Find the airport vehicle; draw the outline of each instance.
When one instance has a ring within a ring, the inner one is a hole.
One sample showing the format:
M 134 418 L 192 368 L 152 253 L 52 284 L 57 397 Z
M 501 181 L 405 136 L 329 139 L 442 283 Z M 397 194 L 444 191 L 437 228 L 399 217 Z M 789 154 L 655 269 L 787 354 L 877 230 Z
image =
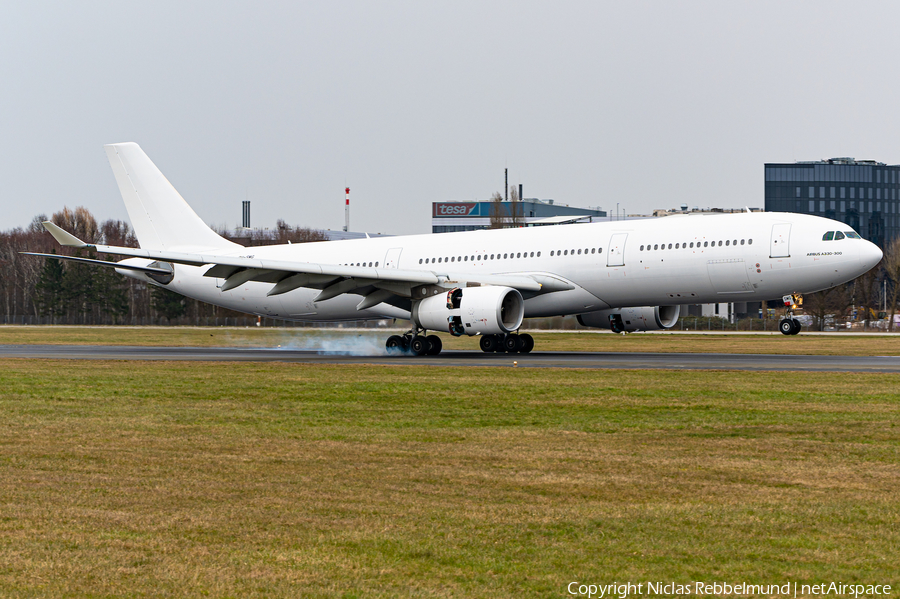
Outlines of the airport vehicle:
M 395 318 L 412 320 L 409 333 L 389 337 L 386 348 L 419 355 L 441 353 L 441 339 L 427 331 L 443 331 L 455 336 L 478 336 L 482 351 L 530 352 L 534 343 L 530 335 L 517 333 L 524 318 L 575 314 L 583 325 L 621 332 L 665 329 L 676 325 L 681 305 L 716 302 L 757 301 L 781 297 L 787 299 L 847 282 L 874 267 L 882 257 L 881 250 L 841 222 L 808 215 L 784 213 L 750 213 L 669 217 L 654 219 L 379 238 L 245 248 L 220 237 L 202 221 L 136 143 L 121 143 L 104 146 L 140 245 L 140 249 L 87 244 L 49 222 L 43 224 L 60 244 L 126 257 L 117 263 L 51 254 L 34 254 L 115 267 L 117 272 L 210 303 L 253 314 L 286 320 L 325 321 Z M 800 324 L 789 316 L 780 323 L 783 334 L 797 334 Z

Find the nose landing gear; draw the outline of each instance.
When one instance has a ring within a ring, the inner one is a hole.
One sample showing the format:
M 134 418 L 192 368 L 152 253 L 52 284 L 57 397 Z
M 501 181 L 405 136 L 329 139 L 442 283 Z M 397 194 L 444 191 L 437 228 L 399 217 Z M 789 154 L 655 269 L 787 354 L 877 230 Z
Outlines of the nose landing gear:
M 787 309 L 786 317 L 780 321 L 779 326 L 780 332 L 785 335 L 798 335 L 802 328 L 802 325 L 799 320 L 793 317 L 793 309 L 802 303 L 802 298 L 799 294 L 783 295 L 783 301 Z

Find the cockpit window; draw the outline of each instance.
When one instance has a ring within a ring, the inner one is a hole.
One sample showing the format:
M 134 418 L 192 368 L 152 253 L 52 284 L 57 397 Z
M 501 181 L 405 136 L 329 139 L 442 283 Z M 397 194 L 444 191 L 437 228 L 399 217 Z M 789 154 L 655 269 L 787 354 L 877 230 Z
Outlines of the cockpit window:
M 835 233 L 835 240 L 841 240 L 845 238 L 845 236 L 842 232 L 838 231 L 836 232 Z
M 861 239 L 860 235 L 857 233 L 853 231 L 848 231 L 844 232 L 847 238 L 854 239 Z
M 823 235 L 823 241 L 830 241 L 834 239 L 834 231 L 829 231 Z

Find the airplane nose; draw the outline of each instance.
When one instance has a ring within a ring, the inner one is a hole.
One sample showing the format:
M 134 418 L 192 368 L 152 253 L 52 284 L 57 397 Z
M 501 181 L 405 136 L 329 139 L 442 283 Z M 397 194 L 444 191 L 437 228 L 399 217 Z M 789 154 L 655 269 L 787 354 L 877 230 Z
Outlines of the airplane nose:
M 865 269 L 867 271 L 875 266 L 881 261 L 883 254 L 882 250 L 878 246 L 873 243 L 868 241 L 864 241 L 861 247 L 859 255 L 860 263 Z

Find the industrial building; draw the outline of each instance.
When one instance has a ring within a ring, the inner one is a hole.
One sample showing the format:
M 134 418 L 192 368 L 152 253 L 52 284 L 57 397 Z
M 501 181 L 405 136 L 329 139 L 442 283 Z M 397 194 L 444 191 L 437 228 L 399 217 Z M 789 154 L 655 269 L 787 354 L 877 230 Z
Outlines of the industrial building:
M 432 233 L 481 230 L 499 226 L 536 226 L 574 222 L 596 222 L 607 217 L 606 211 L 598 209 L 575 208 L 564 204 L 556 203 L 552 200 L 526 199 L 522 201 L 510 202 L 479 201 L 437 202 L 432 203 Z
M 900 233 L 898 226 L 898 204 L 900 200 L 900 165 L 891 166 L 871 160 L 858 160 L 847 156 L 819 161 L 789 163 L 765 163 L 765 211 L 804 213 L 833 219 L 846 223 L 866 239 L 884 248 Z

